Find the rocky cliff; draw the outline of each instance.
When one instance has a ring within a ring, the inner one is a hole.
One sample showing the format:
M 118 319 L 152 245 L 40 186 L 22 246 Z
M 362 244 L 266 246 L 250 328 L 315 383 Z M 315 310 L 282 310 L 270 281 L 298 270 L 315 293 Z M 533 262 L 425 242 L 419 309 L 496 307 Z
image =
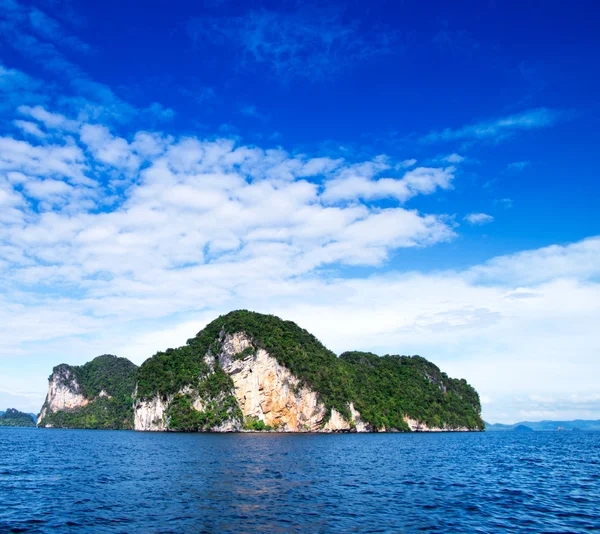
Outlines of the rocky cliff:
M 46 420 L 49 415 L 55 412 L 64 411 L 70 411 L 85 407 L 89 404 L 90 400 L 85 397 L 81 391 L 81 387 L 74 372 L 71 367 L 64 364 L 55 367 L 49 379 L 48 391 L 45 402 L 38 417 L 41 426 L 52 426 L 52 424 Z
M 252 339 L 244 332 L 229 334 L 223 332 L 217 354 L 208 353 L 203 359 L 211 374 L 216 368 L 230 377 L 232 382 L 227 393 L 235 398 L 239 411 L 231 411 L 227 418 L 203 429 L 214 431 L 236 431 L 256 428 L 293 432 L 371 431 L 370 425 L 364 424 L 351 402 L 347 405 L 351 417 L 345 418 L 333 407 L 329 415 L 318 393 L 305 386 L 290 370 L 282 365 L 263 348 L 255 349 L 252 344 Z M 134 406 L 135 430 L 162 431 L 171 429 L 169 410 L 174 398 L 188 396 L 191 409 L 201 413 L 207 411 L 206 400 L 199 391 L 187 385 L 173 395 L 162 396 L 158 394 L 147 400 L 138 400 Z
M 137 367 L 127 359 L 109 355 L 102 355 L 82 366 L 74 366 L 63 364 L 56 366 L 49 378 L 49 385 L 46 399 L 38 417 L 38 426 L 45 427 L 92 428 L 133 428 L 132 394 Z
M 451 379 L 424 358 L 393 356 L 380 357 L 366 353 L 347 353 L 338 358 L 307 332 L 293 323 L 278 318 L 239 310 L 222 317 L 210 324 L 185 346 L 155 355 L 140 367 L 134 405 L 134 429 L 146 431 L 216 431 L 271 430 L 295 432 L 446 431 L 483 429 L 478 394 L 463 380 Z

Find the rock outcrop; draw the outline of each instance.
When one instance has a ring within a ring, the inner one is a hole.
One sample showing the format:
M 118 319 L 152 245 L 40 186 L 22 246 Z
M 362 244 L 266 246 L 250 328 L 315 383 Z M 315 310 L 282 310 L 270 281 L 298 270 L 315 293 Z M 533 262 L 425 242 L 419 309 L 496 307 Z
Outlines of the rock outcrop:
M 463 426 L 453 426 L 431 427 L 424 423 L 411 418 L 405 415 L 404 420 L 407 424 L 409 428 L 412 432 L 467 432 L 473 430 Z
M 158 395 L 148 401 L 137 400 L 134 406 L 134 429 L 140 431 L 164 431 L 168 430 L 166 412 L 172 398 L 163 399 Z
M 368 428 L 360 419 L 360 415 L 351 405 L 352 420 L 346 421 L 338 411 L 332 409 L 330 416 L 326 421 L 326 410 L 317 393 L 302 385 L 299 379 L 283 366 L 264 349 L 253 350 L 247 355 L 240 359 L 239 355 L 252 348 L 252 341 L 245 333 L 226 334 L 218 358 L 220 366 L 233 380 L 236 398 L 244 417 L 257 419 L 282 431 L 303 432 L 326 432 L 358 430 L 363 432 Z
M 81 391 L 81 386 L 72 370 L 67 365 L 60 365 L 55 368 L 49 379 L 49 384 L 48 391 L 45 402 L 38 417 L 41 426 L 52 427 L 53 425 L 44 421 L 49 414 L 61 411 L 68 411 L 84 407 L 89 404 L 90 399 L 86 398 Z
M 216 364 L 233 380 L 233 394 L 241 411 L 242 421 L 232 418 L 209 430 L 217 432 L 243 430 L 243 421 L 259 421 L 280 432 L 370 432 L 371 426 L 363 422 L 352 404 L 348 406 L 351 419 L 347 420 L 334 408 L 327 419 L 327 410 L 316 392 L 302 385 L 299 379 L 265 350 L 253 348 L 252 339 L 242 331 L 234 334 L 224 334 L 219 353 L 205 355 L 205 362 L 212 370 Z M 191 387 L 185 387 L 173 395 L 163 396 L 157 395 L 149 400 L 137 400 L 134 406 L 135 431 L 169 431 L 169 407 L 175 397 L 182 395 L 189 396 L 192 407 L 202 413 L 206 408 L 204 399 Z
M 62 364 L 55 366 L 49 378 L 48 392 L 43 406 L 38 417 L 38 426 L 43 427 L 123 429 L 133 429 L 133 405 L 132 395 L 135 384 L 137 366 L 128 360 L 111 355 L 102 355 L 81 366 Z

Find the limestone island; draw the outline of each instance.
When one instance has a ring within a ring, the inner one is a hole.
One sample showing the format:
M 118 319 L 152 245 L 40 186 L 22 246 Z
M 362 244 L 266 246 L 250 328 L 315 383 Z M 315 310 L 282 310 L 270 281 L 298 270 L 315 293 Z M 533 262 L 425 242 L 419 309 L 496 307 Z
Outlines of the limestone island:
M 35 427 L 36 425 L 34 417 L 32 414 L 25 413 L 13 408 L 8 408 L 5 413 L 0 412 L 0 426 L 23 427 Z
M 50 376 L 48 393 L 38 418 L 38 426 L 48 428 L 133 429 L 141 431 L 226 432 L 255 431 L 299 432 L 398 432 L 421 431 L 480 431 L 484 429 L 478 392 L 463 379 L 451 379 L 434 364 L 419 356 L 377 355 L 366 352 L 347 352 L 337 356 L 308 332 L 292 322 L 271 316 L 239 309 L 214 320 L 184 346 L 155 354 L 138 367 L 127 359 L 109 355 L 100 356 L 82 366 L 57 365 Z

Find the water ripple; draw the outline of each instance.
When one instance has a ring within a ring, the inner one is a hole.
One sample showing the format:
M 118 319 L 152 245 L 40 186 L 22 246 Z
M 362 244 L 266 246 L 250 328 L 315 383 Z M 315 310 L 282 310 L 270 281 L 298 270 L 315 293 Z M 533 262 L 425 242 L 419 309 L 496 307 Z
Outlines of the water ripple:
M 600 531 L 600 433 L 540 433 L 337 435 L 261 435 L 145 434 L 125 432 L 0 428 L 0 532 L 261 532 L 499 532 L 575 532 Z

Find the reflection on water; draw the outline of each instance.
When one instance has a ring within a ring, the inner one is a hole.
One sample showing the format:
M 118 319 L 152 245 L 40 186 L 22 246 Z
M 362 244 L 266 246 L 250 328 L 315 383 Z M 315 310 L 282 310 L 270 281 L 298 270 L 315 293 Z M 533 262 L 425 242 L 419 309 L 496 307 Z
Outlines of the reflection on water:
M 0 428 L 0 531 L 11 529 L 18 531 L 49 532 L 56 528 L 70 532 L 408 532 L 422 530 L 445 532 L 516 530 L 525 532 L 554 531 L 581 531 L 600 526 L 600 433 L 537 433 L 336 435 L 228 434 L 147 434 L 127 432 Z

